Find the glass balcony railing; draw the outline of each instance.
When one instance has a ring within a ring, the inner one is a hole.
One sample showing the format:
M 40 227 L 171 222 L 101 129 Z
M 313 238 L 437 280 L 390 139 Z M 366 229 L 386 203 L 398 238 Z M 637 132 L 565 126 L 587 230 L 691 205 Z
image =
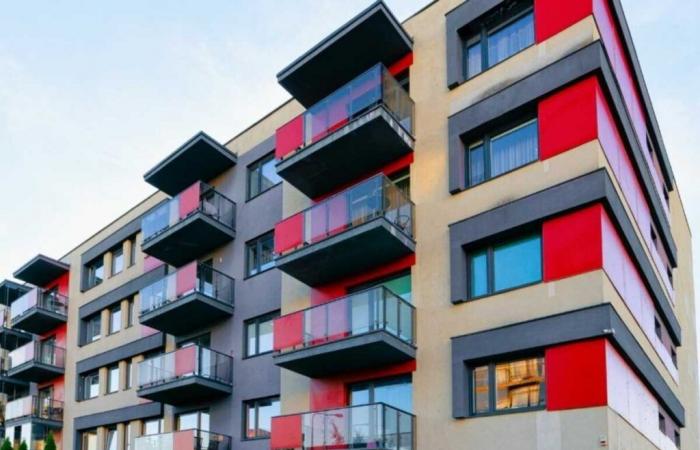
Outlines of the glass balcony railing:
M 31 362 L 62 368 L 65 368 L 65 349 L 54 345 L 53 343 L 34 341 L 16 349 L 9 353 L 10 366 L 10 370 Z
M 382 174 L 378 174 L 351 187 L 317 204 L 278 223 L 275 228 L 275 251 L 277 255 L 284 255 L 305 246 L 319 242 L 378 218 L 383 217 L 393 224 L 409 237 L 413 237 L 413 226 L 414 206 L 403 191 Z
M 312 412 L 302 414 L 273 417 L 272 424 L 271 450 L 354 449 L 414 450 L 414 415 L 381 403 L 372 404 Z
M 190 429 L 166 433 L 142 436 L 134 439 L 134 450 L 231 450 L 231 437 L 224 435 L 196 429 Z
M 380 286 L 360 292 L 323 304 L 280 317 L 274 321 L 275 350 L 281 352 L 314 346 L 376 331 L 384 331 L 413 346 L 414 340 L 414 329 L 415 307 L 385 287 Z
M 140 291 L 141 315 L 154 311 L 194 293 L 198 293 L 232 307 L 234 303 L 234 279 L 208 265 L 192 262 Z
M 48 291 L 40 288 L 34 288 L 10 304 L 10 314 L 12 322 L 15 322 L 27 313 L 36 308 L 42 309 L 51 312 L 65 316 L 67 314 L 68 298 L 52 290 Z
M 6 404 L 5 414 L 6 420 L 10 420 L 28 417 L 53 421 L 63 421 L 63 415 L 64 405 L 62 401 L 47 398 L 43 398 L 36 396 L 29 396 L 10 401 Z
M 146 243 L 171 227 L 196 213 L 201 213 L 232 229 L 235 229 L 235 220 L 236 204 L 210 186 L 201 182 L 197 182 L 144 217 L 142 221 L 143 242 Z
M 189 346 L 145 360 L 139 363 L 138 372 L 138 384 L 140 389 L 170 382 L 189 377 L 200 377 L 228 385 L 232 385 L 232 368 L 233 362 L 230 356 L 199 346 Z
M 295 151 L 317 142 L 371 110 L 377 106 L 384 105 L 394 118 L 408 133 L 413 134 L 414 102 L 403 88 L 381 63 L 374 66 L 311 107 L 305 112 L 282 127 L 277 131 L 276 154 L 278 160 L 286 157 Z

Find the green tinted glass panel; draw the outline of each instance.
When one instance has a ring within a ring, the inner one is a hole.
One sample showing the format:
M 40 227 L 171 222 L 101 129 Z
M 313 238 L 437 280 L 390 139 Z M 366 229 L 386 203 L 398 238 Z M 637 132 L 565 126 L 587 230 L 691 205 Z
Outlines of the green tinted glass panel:
M 488 292 L 488 279 L 487 258 L 487 254 L 486 250 L 474 253 L 471 257 L 470 278 L 470 297 L 476 297 L 486 295 Z
M 529 236 L 494 247 L 494 291 L 500 291 L 535 282 L 540 281 L 542 277 L 541 244 L 541 240 L 540 236 Z

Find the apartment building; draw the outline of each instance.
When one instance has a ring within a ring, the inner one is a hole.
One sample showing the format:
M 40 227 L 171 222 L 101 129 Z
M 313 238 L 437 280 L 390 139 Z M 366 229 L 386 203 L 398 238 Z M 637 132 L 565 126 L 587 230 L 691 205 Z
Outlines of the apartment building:
M 39 450 L 50 431 L 61 449 L 89 450 L 376 449 L 698 449 L 698 368 L 690 233 L 667 154 L 619 0 L 447 0 L 431 2 L 401 24 L 382 1 L 376 1 L 279 72 L 277 79 L 293 98 L 223 145 L 200 132 L 143 175 L 158 191 L 57 260 L 39 254 L 0 285 L 3 308 L 1 380 L 5 436 Z

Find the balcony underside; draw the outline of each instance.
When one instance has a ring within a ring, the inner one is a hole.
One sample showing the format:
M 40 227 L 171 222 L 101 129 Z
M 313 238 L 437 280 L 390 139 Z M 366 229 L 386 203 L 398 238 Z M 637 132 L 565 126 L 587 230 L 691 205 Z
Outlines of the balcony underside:
M 29 423 L 33 424 L 42 425 L 52 429 L 59 429 L 63 428 L 63 420 L 54 420 L 43 418 L 31 416 L 26 416 L 24 417 L 15 418 L 11 419 L 7 419 L 5 423 L 5 427 L 10 427 L 24 424 Z
M 62 324 L 65 324 L 67 319 L 66 316 L 58 313 L 35 307 L 18 317 L 12 321 L 12 326 L 25 331 L 36 334 L 43 334 L 53 329 Z
M 197 181 L 206 181 L 210 180 L 236 164 L 237 160 L 236 156 L 223 146 L 201 131 L 143 176 L 145 181 L 162 191 L 172 196 L 177 194 Z
M 387 164 L 413 151 L 414 139 L 394 118 L 384 106 L 376 108 L 277 164 L 277 171 L 280 176 L 310 198 L 315 198 L 358 179 L 364 175 L 377 171 Z
M 200 293 L 193 293 L 175 301 L 166 304 L 157 309 L 148 312 L 140 316 L 140 323 L 169 334 L 177 335 L 186 334 L 193 330 L 208 326 L 233 315 L 233 306 L 225 304 Z
M 289 275 L 310 286 L 316 286 L 369 270 L 396 260 L 415 251 L 415 242 L 395 225 L 384 218 L 380 217 L 323 240 L 287 254 L 276 259 L 276 267 Z
M 7 375 L 22 381 L 40 383 L 53 379 L 64 374 L 64 369 L 59 367 L 38 362 L 32 361 L 10 369 L 7 371 Z
M 0 393 L 12 396 L 17 397 L 20 393 L 25 395 L 29 393 L 29 383 L 9 376 L 5 372 L 0 375 Z
M 167 404 L 176 405 L 181 405 L 191 403 L 197 403 L 227 396 L 231 394 L 232 390 L 231 385 L 196 376 L 191 376 L 139 389 L 137 393 L 139 397 Z
M 305 376 L 314 378 L 323 377 L 375 367 L 382 367 L 415 359 L 416 350 L 413 346 L 384 331 L 378 331 L 320 344 L 315 346 L 274 355 L 274 360 L 276 365 Z
M 11 351 L 32 341 L 32 335 L 19 329 L 10 328 L 2 326 L 4 327 L 0 327 L 0 347 L 6 350 Z
M 319 101 L 354 77 L 379 62 L 389 66 L 408 53 L 412 51 L 412 41 L 400 24 L 382 2 L 376 2 L 370 6 L 289 65 L 277 75 L 278 81 L 294 98 L 307 108 Z
M 178 267 L 190 262 L 232 240 L 235 236 L 235 231 L 202 212 L 197 212 L 165 230 L 143 243 L 142 248 L 143 252 L 171 265 Z
M 69 271 L 70 267 L 64 263 L 42 255 L 38 255 L 12 274 L 15 278 L 31 284 L 35 286 L 44 286 L 55 280 L 62 275 Z

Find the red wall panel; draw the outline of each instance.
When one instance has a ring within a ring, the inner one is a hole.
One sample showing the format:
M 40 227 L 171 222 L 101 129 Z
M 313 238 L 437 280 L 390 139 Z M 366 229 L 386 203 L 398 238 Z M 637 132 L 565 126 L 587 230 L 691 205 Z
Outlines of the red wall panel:
M 536 42 L 539 43 L 551 37 L 592 14 L 592 0 L 566 0 L 566 4 L 564 8 L 561 0 L 535 0 L 534 4 L 535 20 L 535 34 Z
M 545 356 L 546 389 L 547 409 L 551 411 L 591 407 L 607 405 L 606 341 L 603 337 L 598 339 L 565 344 L 546 349 Z
M 602 268 L 602 248 L 600 218 L 602 207 L 599 203 L 546 221 L 543 225 L 543 245 L 544 281 L 551 281 Z

